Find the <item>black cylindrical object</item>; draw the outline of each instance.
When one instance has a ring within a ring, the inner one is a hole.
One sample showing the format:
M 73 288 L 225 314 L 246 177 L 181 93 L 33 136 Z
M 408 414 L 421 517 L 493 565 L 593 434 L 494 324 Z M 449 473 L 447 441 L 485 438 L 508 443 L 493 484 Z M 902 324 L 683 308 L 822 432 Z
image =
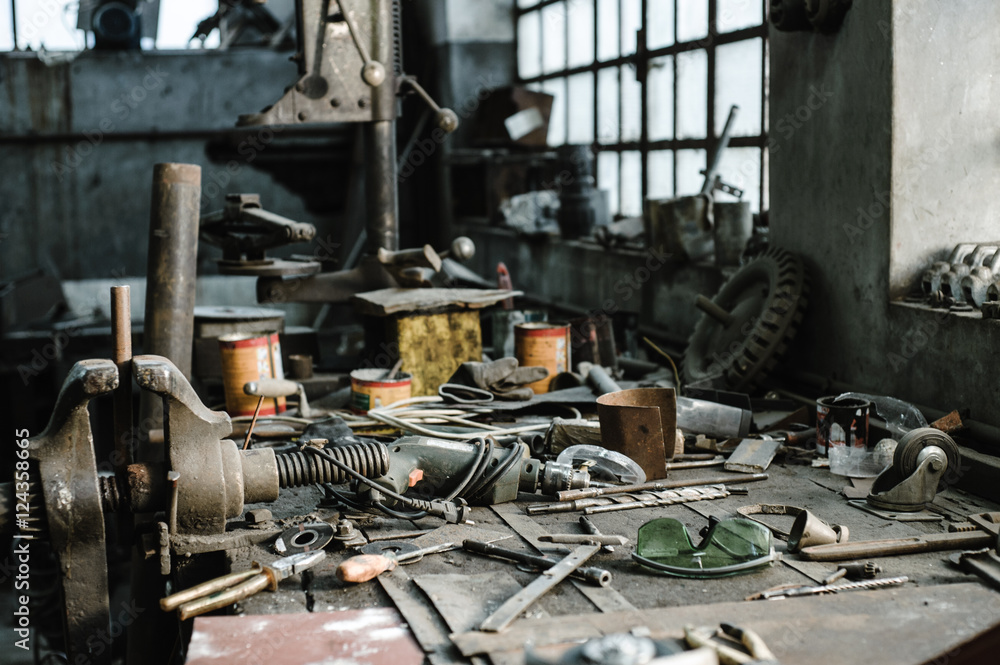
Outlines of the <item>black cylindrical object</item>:
M 201 166 L 189 164 L 164 163 L 154 165 L 147 274 L 146 304 L 143 339 L 143 352 L 167 357 L 190 380 L 193 342 L 200 198 L 201 194 Z
M 484 542 L 472 540 L 464 540 L 463 545 L 464 550 L 505 559 L 546 570 L 556 565 L 557 561 L 549 558 L 503 548 Z M 609 571 L 595 567 L 580 567 L 568 576 L 601 586 L 610 586 L 611 576 Z
M 367 214 L 367 245 L 370 253 L 375 254 L 379 248 L 395 251 L 399 248 L 398 231 L 398 220 L 396 131 L 396 90 L 395 63 L 396 55 L 392 0 L 378 0 L 373 4 L 372 23 L 369 27 L 372 38 L 371 58 L 386 66 L 386 77 L 382 84 L 372 88 L 373 122 L 365 124 L 364 131 L 365 187 Z
M 589 236 L 597 225 L 605 225 L 610 221 L 606 206 L 606 200 L 601 192 L 595 188 L 595 182 L 592 151 L 588 145 L 567 145 L 558 148 L 557 153 L 561 170 L 559 195 L 560 205 L 557 220 L 563 237 L 569 239 Z
M 320 483 L 340 484 L 349 481 L 349 476 L 340 469 L 318 455 L 311 455 L 304 452 L 276 455 L 280 487 L 285 488 L 305 486 Z M 389 464 L 388 448 L 383 444 L 376 442 L 363 442 L 344 446 L 327 446 L 323 450 L 332 455 L 339 461 L 367 478 L 376 478 L 386 474 Z

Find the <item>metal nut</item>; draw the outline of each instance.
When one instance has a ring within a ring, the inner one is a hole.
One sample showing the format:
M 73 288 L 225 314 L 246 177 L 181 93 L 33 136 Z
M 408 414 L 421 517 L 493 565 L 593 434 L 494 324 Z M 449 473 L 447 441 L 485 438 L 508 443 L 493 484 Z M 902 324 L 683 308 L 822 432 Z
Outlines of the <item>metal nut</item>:
M 245 517 L 247 524 L 261 524 L 267 522 L 272 521 L 273 517 L 271 511 L 267 509 L 255 509 L 247 512 Z

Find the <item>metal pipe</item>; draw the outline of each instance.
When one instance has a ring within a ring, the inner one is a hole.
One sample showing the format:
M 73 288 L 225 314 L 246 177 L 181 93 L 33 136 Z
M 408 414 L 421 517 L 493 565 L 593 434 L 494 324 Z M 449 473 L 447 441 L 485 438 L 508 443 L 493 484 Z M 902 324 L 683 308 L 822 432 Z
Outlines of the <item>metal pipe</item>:
M 379 248 L 395 251 L 399 249 L 398 229 L 397 157 L 396 150 L 396 72 L 392 65 L 395 61 L 395 42 L 392 0 L 378 0 L 374 3 L 370 33 L 372 38 L 371 57 L 386 66 L 386 80 L 379 86 L 372 88 L 373 122 L 365 124 L 365 187 L 367 210 L 367 239 L 369 252 L 374 255 Z
M 116 475 L 123 479 L 127 466 L 133 462 L 132 447 L 134 440 L 132 406 L 133 402 L 132 381 L 132 351 L 130 301 L 130 286 L 111 286 L 111 305 L 113 361 L 118 369 L 119 377 L 119 385 L 114 394 L 113 405 L 114 419 L 115 453 L 114 466 Z
M 143 347 L 144 353 L 164 356 L 171 360 L 186 377 L 190 378 L 194 324 L 194 316 L 201 181 L 201 166 L 189 164 L 166 163 L 154 165 L 147 276 L 147 284 Z
M 394 120 L 379 120 L 365 126 L 365 187 L 367 211 L 366 235 L 369 253 L 374 254 L 381 248 L 394 251 L 399 249 L 398 230 L 398 216 L 395 125 Z
M 171 360 L 186 377 L 190 377 L 194 329 L 194 315 L 201 184 L 201 168 L 197 165 L 172 163 L 154 164 L 149 238 L 143 342 L 143 353 L 163 356 Z M 138 448 L 135 458 L 140 461 L 159 461 L 163 459 L 162 446 L 154 446 L 149 442 L 148 432 L 162 427 L 162 399 L 144 391 L 140 403 L 141 426 L 137 434 Z
M 13 51 L 19 51 L 18 42 L 17 23 L 16 0 L 11 0 L 11 19 L 12 23 L 13 45 Z

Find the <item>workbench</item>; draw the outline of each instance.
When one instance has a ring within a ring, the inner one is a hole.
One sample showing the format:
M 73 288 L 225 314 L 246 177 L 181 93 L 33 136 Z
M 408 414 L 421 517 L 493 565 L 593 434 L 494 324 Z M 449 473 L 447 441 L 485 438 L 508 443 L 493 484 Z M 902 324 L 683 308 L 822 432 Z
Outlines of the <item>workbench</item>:
M 948 562 L 949 551 L 877 559 L 885 576 L 905 575 L 911 579 L 904 586 L 773 601 L 743 601 L 746 596 L 783 583 L 818 584 L 837 567 L 833 563 L 807 562 L 785 552 L 786 542 L 774 538 L 783 560 L 755 573 L 712 580 L 680 579 L 642 569 L 630 559 L 631 546 L 618 547 L 614 553 L 599 552 L 588 563 L 611 571 L 613 592 L 594 592 L 568 580 L 561 583 L 504 632 L 491 634 L 467 631 L 479 619 L 489 614 L 508 595 L 495 587 L 508 576 L 523 587 L 538 575 L 520 570 L 515 564 L 458 550 L 429 556 L 357 586 L 340 583 L 333 573 L 338 563 L 352 552 L 330 554 L 305 587 L 298 577 L 283 582 L 276 593 L 261 593 L 242 602 L 236 612 L 248 616 L 332 612 L 398 606 L 417 642 L 434 665 L 490 660 L 497 665 L 524 663 L 523 644 L 532 642 L 537 653 L 555 658 L 569 643 L 609 633 L 635 631 L 657 639 L 680 638 L 684 624 L 714 626 L 726 620 L 756 630 L 783 663 L 861 663 L 915 665 L 952 651 L 974 636 L 1000 623 L 1000 595 Z M 959 522 L 972 513 L 1000 510 L 1000 506 L 951 488 L 939 494 L 932 507 L 946 517 L 943 522 L 891 522 L 848 505 L 839 491 L 851 481 L 822 469 L 781 463 L 781 457 L 769 468 L 769 480 L 745 485 L 750 493 L 718 500 L 592 515 L 592 520 L 604 534 L 622 534 L 634 542 L 638 527 L 654 517 L 675 516 L 696 535 L 710 516 L 734 516 L 741 505 L 768 503 L 806 507 L 825 521 L 849 526 L 851 541 L 903 537 L 946 530 L 949 521 Z M 517 524 L 521 533 L 580 533 L 577 513 L 526 516 L 524 506 L 541 498 L 522 494 L 519 502 L 472 510 L 475 527 L 512 536 L 498 544 L 511 549 L 535 550 L 510 525 Z M 311 487 L 285 492 L 278 503 L 268 505 L 277 520 L 311 513 L 321 493 Z M 378 518 L 361 528 L 370 539 L 442 526 L 442 521 L 429 518 L 416 522 Z M 190 663 L 219 663 L 203 647 L 214 638 L 196 618 Z M 278 557 L 267 544 L 246 550 L 231 564 L 235 570 Z M 428 596 L 416 583 L 427 581 L 427 587 L 443 581 L 456 594 L 438 593 L 435 604 L 453 607 L 445 621 L 431 607 Z M 673 471 L 670 478 L 698 478 L 713 469 Z M 789 516 L 762 516 L 787 530 L 792 523 Z M 303 628 L 296 640 L 325 639 Z M 466 586 L 458 576 L 475 576 Z

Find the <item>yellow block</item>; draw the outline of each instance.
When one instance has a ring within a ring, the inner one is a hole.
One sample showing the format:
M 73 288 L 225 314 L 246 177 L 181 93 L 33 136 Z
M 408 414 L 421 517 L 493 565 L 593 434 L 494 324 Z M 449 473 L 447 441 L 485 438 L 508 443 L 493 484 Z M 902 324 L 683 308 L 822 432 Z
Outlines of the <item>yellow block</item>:
M 447 381 L 463 362 L 482 360 L 482 343 L 480 321 L 478 309 L 432 314 L 416 314 L 390 317 L 387 321 L 387 343 L 398 345 L 399 357 L 403 360 L 401 370 L 412 374 L 412 396 L 436 395 L 439 386 Z

